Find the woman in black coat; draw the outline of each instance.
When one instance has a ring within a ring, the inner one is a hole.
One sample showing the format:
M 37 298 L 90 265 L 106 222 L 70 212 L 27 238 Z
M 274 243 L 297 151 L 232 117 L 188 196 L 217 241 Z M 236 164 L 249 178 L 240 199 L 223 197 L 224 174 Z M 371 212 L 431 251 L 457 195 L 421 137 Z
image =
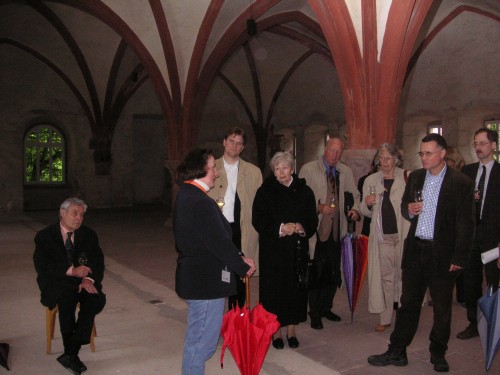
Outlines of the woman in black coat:
M 270 161 L 270 166 L 275 175 L 266 179 L 257 191 L 253 205 L 252 223 L 259 234 L 259 248 L 260 274 L 259 287 L 260 301 L 266 310 L 276 314 L 282 327 L 287 326 L 287 340 L 290 347 L 294 348 L 298 347 L 299 343 L 296 337 L 295 326 L 307 320 L 307 291 L 301 290 L 298 286 L 295 270 L 295 262 L 297 242 L 300 241 L 303 251 L 308 252 L 308 238 L 314 235 L 318 222 L 314 195 L 311 189 L 306 185 L 306 181 L 293 174 L 294 158 L 287 152 L 277 152 Z M 284 346 L 281 329 L 273 337 L 273 346 L 281 350 Z

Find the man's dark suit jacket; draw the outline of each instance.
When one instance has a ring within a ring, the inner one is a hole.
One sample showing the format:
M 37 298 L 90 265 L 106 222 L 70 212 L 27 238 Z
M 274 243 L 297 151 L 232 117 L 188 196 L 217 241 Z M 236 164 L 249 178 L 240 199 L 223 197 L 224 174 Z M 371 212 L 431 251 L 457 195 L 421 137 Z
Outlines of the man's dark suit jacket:
M 76 290 L 81 281 L 79 278 L 67 276 L 66 273 L 70 265 L 61 232 L 60 223 L 57 223 L 38 232 L 35 238 L 35 251 L 33 257 L 35 268 L 38 275 L 37 282 L 41 292 L 41 303 L 51 309 L 58 303 L 58 298 L 63 291 L 70 290 Z M 96 233 L 91 229 L 85 226 L 81 226 L 74 234 L 74 239 L 75 255 L 84 250 L 88 255 L 88 266 L 92 269 L 92 273 L 88 276 L 94 280 L 94 285 L 99 292 L 102 290 L 102 282 L 104 271 L 104 257 L 98 241 Z
M 439 195 L 434 223 L 433 250 L 438 273 L 448 272 L 451 264 L 466 268 L 468 264 L 471 252 L 475 228 L 475 214 L 474 185 L 470 179 L 462 173 L 451 168 L 447 167 Z M 426 173 L 426 169 L 420 169 L 410 173 L 401 204 L 402 215 L 411 223 L 405 246 L 402 262 L 402 269 L 411 267 L 417 260 L 413 251 L 416 229 L 418 221 L 418 214 L 411 219 L 408 210 L 408 204 L 414 201 L 414 193 L 416 189 L 423 189 Z
M 484 201 L 482 217 L 480 225 L 478 225 L 474 244 L 481 250 L 486 251 L 498 246 L 500 239 L 500 164 L 496 161 L 491 170 L 486 191 L 485 201 Z M 473 163 L 466 166 L 461 170 L 475 182 L 476 177 L 480 163 Z
M 235 273 L 243 277 L 250 267 L 243 261 L 238 249 L 232 242 L 232 233 L 230 225 L 226 220 L 216 202 L 212 199 L 199 188 L 190 184 L 185 183 L 181 186 L 176 198 L 173 211 L 173 221 L 176 246 L 179 253 L 176 274 L 176 292 L 182 298 L 187 299 L 202 300 L 222 298 L 236 294 Z M 222 281 L 222 271 L 226 269 L 231 272 L 230 283 Z

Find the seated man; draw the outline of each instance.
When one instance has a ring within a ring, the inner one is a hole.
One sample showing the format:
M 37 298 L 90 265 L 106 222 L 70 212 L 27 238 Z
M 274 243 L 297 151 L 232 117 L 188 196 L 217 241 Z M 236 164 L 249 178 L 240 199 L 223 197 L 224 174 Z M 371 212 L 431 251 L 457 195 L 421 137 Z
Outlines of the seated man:
M 106 299 L 101 290 L 104 270 L 104 257 L 95 232 L 82 224 L 87 205 L 81 200 L 76 198 L 68 198 L 60 205 L 60 222 L 52 225 L 38 232 L 35 238 L 35 251 L 33 256 L 35 268 L 38 275 L 37 280 L 41 293 L 41 303 L 52 310 L 58 304 L 60 328 L 65 352 L 57 358 L 61 365 L 74 374 L 78 375 L 88 369 L 78 356 L 81 345 L 89 344 L 95 316 L 105 307 Z M 77 321 L 75 317 L 76 307 L 80 303 L 80 309 Z

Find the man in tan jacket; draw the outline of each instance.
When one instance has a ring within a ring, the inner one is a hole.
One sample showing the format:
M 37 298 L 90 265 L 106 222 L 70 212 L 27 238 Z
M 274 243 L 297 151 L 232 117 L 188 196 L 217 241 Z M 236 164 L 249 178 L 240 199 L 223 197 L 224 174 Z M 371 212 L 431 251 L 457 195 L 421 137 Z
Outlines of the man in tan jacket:
M 319 223 L 316 236 L 311 237 L 309 249 L 314 249 L 314 257 L 324 259 L 326 263 L 323 270 L 329 273 L 328 281 L 323 279 L 320 285 L 309 291 L 309 302 L 311 325 L 312 329 L 322 329 L 323 325 L 321 320 L 322 316 L 331 321 L 341 321 L 340 317 L 331 311 L 337 288 L 341 286 L 342 280 L 340 271 L 341 255 L 340 240 L 346 235 L 348 228 L 347 216 L 353 220 L 360 220 L 359 207 L 360 195 L 356 186 L 351 168 L 339 161 L 344 149 L 343 142 L 338 138 L 330 138 L 325 148 L 323 157 L 319 160 L 307 163 L 301 169 L 299 177 L 306 179 L 306 183 L 314 192 L 317 208 Z M 347 207 L 345 200 L 346 193 L 351 193 L 353 198 L 352 207 Z
M 210 197 L 217 201 L 224 215 L 231 225 L 234 243 L 247 257 L 255 260 L 255 264 L 258 271 L 258 235 L 252 224 L 252 206 L 257 189 L 262 185 L 262 174 L 259 168 L 252 164 L 241 159 L 240 156 L 245 146 L 247 138 L 244 130 L 235 126 L 227 131 L 223 139 L 224 152 L 223 156 L 215 161 L 219 175 L 214 188 L 208 193 Z M 238 280 L 237 284 L 238 294 L 229 298 L 229 309 L 237 302 L 241 308 L 245 302 L 245 289 L 243 283 Z

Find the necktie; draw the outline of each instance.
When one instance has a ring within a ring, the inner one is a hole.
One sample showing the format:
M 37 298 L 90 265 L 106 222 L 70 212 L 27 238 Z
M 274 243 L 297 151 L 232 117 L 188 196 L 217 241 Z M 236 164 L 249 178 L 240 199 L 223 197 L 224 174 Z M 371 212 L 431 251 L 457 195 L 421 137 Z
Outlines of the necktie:
M 482 168 L 482 172 L 478 183 L 477 188 L 479 194 L 479 198 L 476 202 L 476 219 L 478 223 L 481 217 L 481 210 L 484 192 L 485 179 L 486 175 L 486 168 L 483 164 Z
M 67 256 L 70 263 L 71 264 L 73 264 L 74 247 L 72 241 L 71 242 L 71 237 L 73 234 L 73 232 L 67 232 L 67 238 L 65 242 L 66 252 L 67 250 Z

